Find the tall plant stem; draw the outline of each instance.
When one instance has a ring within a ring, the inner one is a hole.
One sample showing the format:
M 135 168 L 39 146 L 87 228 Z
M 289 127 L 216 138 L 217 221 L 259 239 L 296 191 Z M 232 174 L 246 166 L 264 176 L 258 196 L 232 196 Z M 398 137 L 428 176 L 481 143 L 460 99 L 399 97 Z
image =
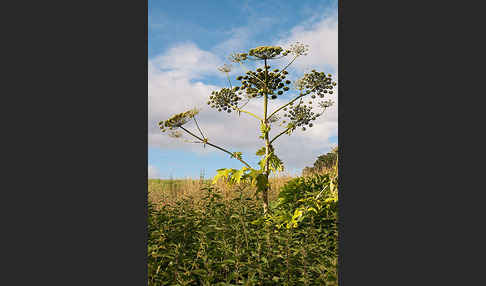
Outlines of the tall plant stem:
M 267 113 L 268 99 L 268 72 L 267 59 L 264 60 L 265 74 L 264 99 L 264 124 L 267 125 L 268 123 Z M 262 192 L 263 200 L 263 204 L 264 214 L 266 214 L 268 210 L 268 192 L 269 186 L 268 182 L 269 174 L 269 160 L 267 159 L 266 162 L 264 172 L 266 179 L 267 184 L 266 185 Z M 268 158 L 270 146 L 269 137 L 269 131 L 266 127 L 267 130 L 264 135 L 265 145 L 265 158 L 266 158 Z
M 207 137 L 203 139 L 181 126 L 179 127 L 187 133 L 201 141 L 201 142 L 218 149 L 230 155 L 235 158 L 241 162 L 247 167 L 251 169 L 252 169 L 250 165 L 242 159 L 235 156 L 229 151 L 223 148 L 213 144 L 207 141 Z

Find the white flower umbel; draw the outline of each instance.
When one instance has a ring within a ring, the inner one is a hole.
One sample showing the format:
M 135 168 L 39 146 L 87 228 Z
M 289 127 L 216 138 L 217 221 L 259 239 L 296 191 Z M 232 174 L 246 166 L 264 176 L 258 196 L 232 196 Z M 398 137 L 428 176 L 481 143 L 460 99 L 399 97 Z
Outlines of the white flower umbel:
M 296 56 L 307 55 L 307 54 L 309 50 L 308 45 L 305 45 L 299 42 L 295 42 L 297 43 L 292 44 L 289 49 L 291 53 L 295 55 Z
M 222 72 L 227 73 L 231 72 L 231 65 L 225 64 L 224 65 L 218 68 L 218 70 Z

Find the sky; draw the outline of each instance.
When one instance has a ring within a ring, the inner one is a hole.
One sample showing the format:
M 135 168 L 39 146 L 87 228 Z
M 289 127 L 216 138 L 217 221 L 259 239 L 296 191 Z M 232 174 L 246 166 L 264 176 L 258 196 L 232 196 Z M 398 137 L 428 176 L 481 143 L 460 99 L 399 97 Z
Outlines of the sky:
M 203 171 L 206 177 L 213 177 L 220 168 L 241 168 L 243 164 L 218 150 L 201 144 L 187 143 L 181 138 L 172 138 L 159 131 L 158 122 L 168 119 L 173 115 L 195 107 L 202 108 L 197 118 L 198 122 L 209 141 L 233 152 L 243 152 L 243 158 L 254 166 L 259 161 L 254 152 L 264 144 L 259 137 L 259 122 L 250 116 L 222 113 L 208 107 L 206 103 L 212 91 L 227 86 L 227 78 L 217 68 L 225 64 L 232 64 L 233 68 L 230 75 L 233 80 L 245 71 L 229 61 L 228 56 L 233 53 L 241 53 L 258 46 L 280 45 L 284 48 L 297 41 L 309 45 L 309 55 L 299 57 L 289 69 L 289 79 L 294 80 L 313 69 L 330 73 L 337 81 L 338 63 L 337 1 L 302 0 L 298 1 L 248 0 L 192 1 L 148 0 L 148 27 L 148 174 L 149 178 L 198 178 Z M 287 174 L 299 175 L 304 167 L 312 166 L 317 157 L 330 151 L 338 143 L 337 132 L 338 128 L 337 115 L 337 88 L 331 98 L 335 103 L 306 131 L 297 130 L 290 136 L 284 135 L 274 142 L 276 153 L 284 162 Z M 248 110 L 262 113 L 258 100 L 247 105 Z M 272 63 L 272 69 L 287 65 L 287 60 L 277 60 Z M 286 102 L 284 98 L 279 98 L 270 105 L 271 110 Z M 191 123 L 186 128 L 197 130 Z

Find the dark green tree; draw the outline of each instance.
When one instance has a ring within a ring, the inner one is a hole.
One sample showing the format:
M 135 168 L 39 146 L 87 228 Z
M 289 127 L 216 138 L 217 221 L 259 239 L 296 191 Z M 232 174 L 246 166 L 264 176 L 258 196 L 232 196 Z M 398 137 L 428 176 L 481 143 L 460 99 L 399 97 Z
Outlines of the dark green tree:
M 324 155 L 320 155 L 315 162 L 313 166 L 315 172 L 319 172 L 325 169 L 329 169 L 335 166 L 338 155 L 338 147 L 336 147 L 330 152 Z

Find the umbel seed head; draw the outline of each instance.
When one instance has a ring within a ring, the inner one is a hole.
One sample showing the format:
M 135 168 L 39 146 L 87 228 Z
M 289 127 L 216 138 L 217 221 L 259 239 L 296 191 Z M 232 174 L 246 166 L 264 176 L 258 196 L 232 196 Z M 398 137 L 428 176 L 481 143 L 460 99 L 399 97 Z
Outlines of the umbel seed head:
M 165 128 L 169 128 L 169 130 L 173 130 L 187 123 L 190 119 L 194 117 L 199 113 L 198 109 L 194 108 L 185 112 L 174 115 L 172 117 L 165 121 L 161 125 L 159 122 L 159 126 L 163 133 L 167 129 Z
M 249 51 L 249 55 L 257 58 L 264 59 L 269 59 L 274 58 L 280 54 L 283 50 L 280 46 L 261 46 L 252 49 Z

